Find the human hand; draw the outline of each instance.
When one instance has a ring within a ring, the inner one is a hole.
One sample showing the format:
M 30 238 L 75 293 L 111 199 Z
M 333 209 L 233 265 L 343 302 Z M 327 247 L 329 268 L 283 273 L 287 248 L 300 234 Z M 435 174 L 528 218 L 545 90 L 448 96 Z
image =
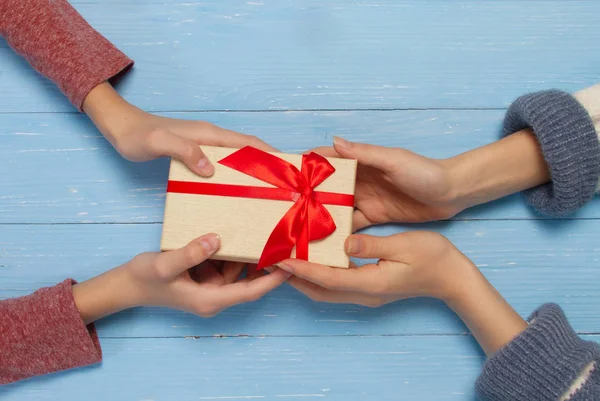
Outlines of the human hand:
M 125 264 L 92 279 L 75 285 L 72 290 L 83 320 L 88 323 L 121 310 L 137 306 L 163 306 L 196 314 L 205 317 L 210 317 L 236 304 L 255 301 L 284 282 L 291 274 L 278 269 L 267 275 L 262 272 L 251 272 L 247 278 L 240 280 L 239 277 L 244 267 L 242 263 L 221 263 L 207 260 L 220 247 L 220 238 L 215 234 L 207 234 L 192 241 L 182 248 L 166 252 L 152 252 L 140 254 Z
M 335 268 L 295 259 L 288 259 L 277 265 L 279 268 L 293 274 L 288 283 L 315 301 L 335 303 L 352 303 L 371 307 L 375 307 L 402 299 L 425 296 L 448 301 L 461 295 L 464 287 L 477 270 L 473 264 L 448 240 L 443 236 L 434 232 L 416 231 L 392 235 L 387 237 L 379 237 L 361 234 L 354 234 L 347 238 L 345 245 L 347 254 L 352 257 L 368 259 L 380 259 L 376 264 L 368 264 L 358 267 L 354 265 L 348 269 Z
M 403 299 L 418 297 L 433 297 L 443 301 L 456 312 L 471 331 L 485 352 L 490 356 L 507 344 L 527 327 L 526 323 L 493 287 L 470 260 L 442 235 L 432 232 L 415 231 L 382 237 L 358 234 L 352 235 L 345 242 L 347 254 L 359 258 L 377 258 L 378 262 L 348 269 L 334 268 L 289 258 L 277 266 L 294 275 L 287 282 L 316 302 L 351 303 L 372 307 L 376 307 Z
M 402 148 L 393 148 L 349 142 L 335 137 L 333 148 L 319 148 L 314 150 L 326 156 L 356 159 L 358 164 L 355 198 L 354 229 L 358 230 L 370 225 L 391 222 L 423 222 L 450 218 L 469 207 L 491 201 L 510 194 L 545 183 L 549 180 L 549 173 L 538 142 L 530 130 L 524 130 L 490 144 L 447 159 L 434 159 L 422 156 Z
M 318 148 L 313 150 L 326 156 L 356 159 L 358 163 L 355 194 L 355 209 L 353 219 L 354 231 L 371 225 L 392 222 L 422 222 L 449 218 L 461 211 L 461 206 L 455 199 L 450 166 L 450 161 L 431 159 L 401 148 L 392 148 L 351 142 L 335 137 L 333 148 Z
M 122 156 L 131 161 L 142 162 L 165 156 L 180 160 L 192 171 L 202 176 L 211 176 L 214 172 L 214 167 L 203 153 L 199 145 L 220 146 L 238 148 L 248 145 L 267 151 L 277 150 L 256 137 L 221 128 L 205 121 L 186 120 L 163 117 L 151 114 L 139 109 L 127 102 L 114 90 L 110 84 L 105 82 L 92 90 L 83 102 L 83 109 L 102 133 Z

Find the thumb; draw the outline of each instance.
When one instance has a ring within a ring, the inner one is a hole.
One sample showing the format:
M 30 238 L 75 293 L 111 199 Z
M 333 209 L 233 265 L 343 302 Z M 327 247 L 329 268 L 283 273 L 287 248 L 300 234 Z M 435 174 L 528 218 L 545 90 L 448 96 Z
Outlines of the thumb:
M 334 137 L 334 150 L 341 156 L 348 159 L 356 159 L 360 164 L 381 169 L 385 169 L 385 166 L 390 165 L 398 155 L 395 156 L 391 148 L 348 141 L 340 137 Z
M 171 280 L 187 270 L 200 264 L 205 261 L 215 253 L 219 249 L 221 241 L 219 236 L 213 233 L 209 233 L 193 240 L 184 247 L 162 253 L 158 257 L 157 264 L 157 268 L 161 273 L 161 277 L 167 280 Z
M 395 261 L 401 253 L 405 245 L 399 235 L 394 235 L 385 237 L 381 237 L 364 234 L 353 234 L 346 239 L 345 246 L 346 253 L 350 256 L 365 259 L 370 259 L 374 258 Z
M 155 133 L 152 137 L 150 145 L 152 151 L 158 156 L 169 156 L 183 162 L 190 170 L 203 177 L 208 177 L 214 174 L 214 167 L 196 142 L 178 135 L 167 129 L 161 129 Z

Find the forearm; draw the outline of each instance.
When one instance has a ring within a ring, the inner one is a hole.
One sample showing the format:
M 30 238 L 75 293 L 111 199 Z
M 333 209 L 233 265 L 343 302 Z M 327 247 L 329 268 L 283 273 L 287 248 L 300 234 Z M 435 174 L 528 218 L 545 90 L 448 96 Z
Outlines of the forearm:
M 142 111 L 124 100 L 112 86 L 109 82 L 104 81 L 92 89 L 83 101 L 82 108 L 98 129 L 113 146 L 117 149 L 117 141 L 120 135 L 125 131 L 127 126 L 131 124 L 131 120 L 134 115 L 142 113 Z
M 574 212 L 593 197 L 599 187 L 600 169 L 600 144 L 598 140 L 600 129 L 600 84 L 572 95 L 556 90 L 545 91 L 522 96 L 511 105 L 505 117 L 503 139 L 497 142 L 444 161 L 449 169 L 457 205 L 464 208 L 492 200 L 524 189 L 527 200 L 541 213 L 552 215 L 563 215 Z
M 446 161 L 454 190 L 454 197 L 456 201 L 463 209 L 488 202 L 514 193 L 546 183 L 550 180 L 549 171 L 538 142 L 530 130 L 523 130 L 491 144 L 461 154 Z
M 462 266 L 457 266 L 456 270 L 461 272 L 459 278 L 460 284 L 456 286 L 454 294 L 445 300 L 449 307 L 455 311 L 467 326 L 486 354 L 491 356 L 511 341 L 527 328 L 527 324 L 495 289 L 472 263 L 465 257 Z
M 482 400 L 530 401 L 543 400 L 575 401 L 599 398 L 600 375 L 593 373 L 600 358 L 600 351 L 598 344 L 581 340 L 569 325 L 563 313 L 558 306 L 549 304 L 542 307 L 527 322 L 520 317 L 468 259 L 464 257 L 463 261 L 453 267 L 456 274 L 457 283 L 444 301 L 460 316 L 488 357 L 482 374 L 477 381 L 477 392 Z
M 120 51 L 89 25 L 75 9 L 65 0 L 0 0 L 0 34 L 15 51 L 21 55 L 39 72 L 54 82 L 76 107 L 80 110 L 84 98 L 91 90 L 103 81 L 114 79 L 133 65 L 133 61 Z
M 73 286 L 73 297 L 82 320 L 87 324 L 95 321 L 101 318 L 138 305 L 137 299 L 139 299 L 137 290 L 132 284 L 133 281 L 130 276 L 125 264 L 108 271 L 100 275 Z

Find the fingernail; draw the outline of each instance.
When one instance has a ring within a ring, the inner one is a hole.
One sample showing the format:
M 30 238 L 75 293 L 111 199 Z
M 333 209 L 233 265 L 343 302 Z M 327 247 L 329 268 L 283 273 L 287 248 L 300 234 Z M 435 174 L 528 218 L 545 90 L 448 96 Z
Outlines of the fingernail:
M 197 168 L 201 171 L 206 174 L 212 174 L 214 171 L 214 166 L 209 162 L 208 158 L 204 157 L 198 161 L 196 165 Z
M 333 143 L 336 145 L 343 148 L 349 148 L 350 146 L 350 142 L 340 137 L 334 136 Z
M 273 266 L 268 266 L 270 267 L 266 267 L 264 268 L 267 272 L 272 273 L 276 270 L 275 269 Z
M 201 241 L 200 240 L 201 244 L 207 252 L 207 253 L 211 254 L 215 252 L 219 247 L 220 243 L 220 237 L 216 234 L 209 234 L 205 236 L 204 236 Z
M 346 252 L 348 255 L 359 254 L 361 249 L 361 243 L 360 239 L 353 236 L 351 236 L 347 239 L 346 244 Z
M 292 267 L 284 263 L 278 263 L 277 266 L 278 267 L 283 270 L 291 274 L 295 273 Z
M 292 276 L 292 273 L 288 272 L 286 272 L 284 276 L 286 281 L 287 280 Z

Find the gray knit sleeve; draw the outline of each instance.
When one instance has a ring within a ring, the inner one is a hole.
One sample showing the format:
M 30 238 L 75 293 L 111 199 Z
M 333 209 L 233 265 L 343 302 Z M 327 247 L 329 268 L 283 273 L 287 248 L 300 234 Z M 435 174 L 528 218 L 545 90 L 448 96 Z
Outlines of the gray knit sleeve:
M 570 94 L 556 90 L 550 90 L 521 96 L 510 106 L 504 121 L 504 137 L 525 128 L 532 128 L 540 144 L 546 162 L 550 169 L 551 183 L 524 191 L 526 198 L 539 212 L 551 215 L 563 215 L 573 212 L 587 202 L 593 197 L 600 174 L 600 145 L 593 122 L 585 108 Z
M 561 308 L 554 304 L 547 304 L 538 309 L 529 319 L 529 327 L 515 339 L 499 351 L 485 363 L 483 371 L 476 384 L 476 390 L 480 399 L 486 401 L 557 401 L 570 390 L 585 368 L 600 361 L 600 348 L 597 343 L 585 341 L 578 337 L 569 324 Z M 589 376 L 568 400 L 572 401 L 587 400 L 600 400 L 600 367 L 594 366 Z

